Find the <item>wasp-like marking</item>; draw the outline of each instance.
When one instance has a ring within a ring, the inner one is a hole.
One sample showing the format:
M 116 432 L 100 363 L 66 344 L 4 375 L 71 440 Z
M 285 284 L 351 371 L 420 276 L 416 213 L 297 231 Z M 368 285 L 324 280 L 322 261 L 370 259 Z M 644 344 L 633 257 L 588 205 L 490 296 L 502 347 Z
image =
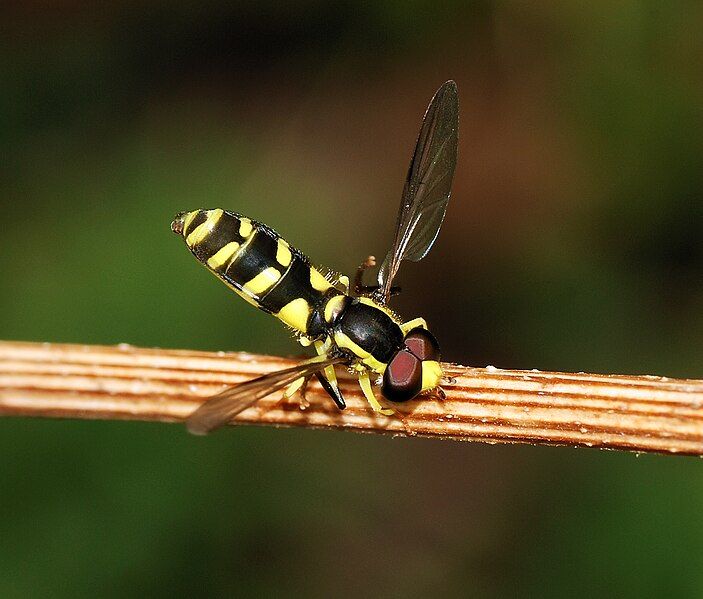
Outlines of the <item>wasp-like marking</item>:
M 178 213 L 171 225 L 172 230 L 181 236 L 194 256 L 213 273 L 249 303 L 279 319 L 292 330 L 303 345 L 313 345 L 319 355 L 296 367 L 261 377 L 225 391 L 204 404 L 188 420 L 191 432 L 204 433 L 220 426 L 264 395 L 287 385 L 287 395 L 301 388 L 310 376 L 316 376 L 338 406 L 343 409 L 345 403 L 337 385 L 334 366 L 341 363 L 357 374 L 363 393 L 374 411 L 389 415 L 394 411 L 382 407 L 374 393 L 370 375 L 381 380 L 381 393 L 386 400 L 393 402 L 407 401 L 426 391 L 437 388 L 443 375 L 438 344 L 421 317 L 405 323 L 386 305 L 394 289 L 391 285 L 402 259 L 419 260 L 427 254 L 439 231 L 449 198 L 457 151 L 458 109 L 456 85 L 451 80 L 438 89 L 426 112 L 406 181 L 397 222 L 394 243 L 380 268 L 377 285 L 368 287 L 361 284 L 363 269 L 373 261 L 364 262 L 357 274 L 354 295 L 348 288 L 348 278 L 323 274 L 312 266 L 308 258 L 267 226 L 236 213 L 217 208 Z

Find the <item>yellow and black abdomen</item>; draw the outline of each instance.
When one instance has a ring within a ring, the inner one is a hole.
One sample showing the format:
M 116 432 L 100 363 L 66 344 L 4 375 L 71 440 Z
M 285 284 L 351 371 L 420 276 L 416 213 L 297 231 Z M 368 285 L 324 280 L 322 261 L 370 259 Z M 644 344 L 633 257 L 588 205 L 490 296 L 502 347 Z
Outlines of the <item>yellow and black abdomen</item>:
M 172 229 L 182 235 L 187 245 L 196 258 L 247 301 L 266 312 L 271 313 L 302 334 L 314 337 L 318 335 L 317 327 L 311 326 L 323 304 L 331 295 L 340 294 L 322 274 L 311 266 L 307 257 L 291 246 L 269 227 L 240 215 L 220 209 L 200 210 L 179 214 L 172 224 Z

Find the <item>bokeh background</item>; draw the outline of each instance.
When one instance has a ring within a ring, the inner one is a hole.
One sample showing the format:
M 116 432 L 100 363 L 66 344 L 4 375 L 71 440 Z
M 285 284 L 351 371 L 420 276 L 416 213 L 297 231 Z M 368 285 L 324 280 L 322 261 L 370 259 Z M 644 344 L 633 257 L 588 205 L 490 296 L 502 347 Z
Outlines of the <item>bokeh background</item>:
M 246 305 L 202 269 L 168 230 L 174 212 L 201 207 L 228 207 L 270 224 L 319 263 L 349 273 L 369 252 L 382 256 L 390 243 L 399 195 L 422 112 L 439 83 L 454 77 L 460 89 L 460 153 L 453 194 L 443 231 L 427 260 L 401 269 L 400 314 L 426 315 L 449 360 L 475 365 L 703 377 L 703 5 L 698 2 L 430 2 L 199 2 L 179 1 L 147 3 L 9 3 L 0 8 L 0 337 L 7 339 L 153 346 L 292 354 L 299 351 L 277 322 Z M 176 425 L 10 419 L 0 422 L 0 597 L 258 596 L 655 597 L 703 597 L 703 462 L 693 458 L 379 438 L 345 433 L 243 428 L 196 439 Z

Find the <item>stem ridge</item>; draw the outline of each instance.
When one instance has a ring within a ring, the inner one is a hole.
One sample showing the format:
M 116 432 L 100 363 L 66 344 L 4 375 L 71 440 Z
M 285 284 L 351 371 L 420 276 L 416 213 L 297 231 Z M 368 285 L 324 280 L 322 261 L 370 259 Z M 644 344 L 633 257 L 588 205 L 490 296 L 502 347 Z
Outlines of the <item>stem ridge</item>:
M 233 423 L 322 428 L 495 443 L 520 443 L 575 446 L 703 456 L 703 381 L 659 377 L 505 370 L 444 364 L 445 371 L 454 380 L 443 387 L 447 398 L 442 400 L 432 397 L 396 405 L 396 416 L 386 417 L 371 412 L 354 380 L 340 372 L 340 386 L 348 402 L 348 408 L 340 412 L 315 381 L 309 384 L 305 410 L 294 401 L 284 402 L 277 393 L 264 398 L 235 418 Z M 230 386 L 268 372 L 290 367 L 296 360 L 255 354 L 136 348 L 128 345 L 100 346 L 0 341 L 0 416 L 17 416 L 181 422 L 209 397 Z

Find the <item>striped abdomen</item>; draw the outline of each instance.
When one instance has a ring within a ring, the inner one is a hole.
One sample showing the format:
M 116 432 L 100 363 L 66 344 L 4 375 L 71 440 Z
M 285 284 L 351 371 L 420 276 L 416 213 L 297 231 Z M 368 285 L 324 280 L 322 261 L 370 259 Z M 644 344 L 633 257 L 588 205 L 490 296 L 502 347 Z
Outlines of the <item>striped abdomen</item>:
M 320 308 L 331 295 L 341 295 L 322 274 L 311 266 L 306 256 L 291 246 L 269 227 L 240 215 L 220 209 L 200 210 L 179 214 L 172 224 L 172 229 L 183 236 L 187 245 L 196 258 L 247 301 L 259 308 L 276 316 L 286 324 L 305 335 L 316 336 L 318 330 L 313 321 Z

